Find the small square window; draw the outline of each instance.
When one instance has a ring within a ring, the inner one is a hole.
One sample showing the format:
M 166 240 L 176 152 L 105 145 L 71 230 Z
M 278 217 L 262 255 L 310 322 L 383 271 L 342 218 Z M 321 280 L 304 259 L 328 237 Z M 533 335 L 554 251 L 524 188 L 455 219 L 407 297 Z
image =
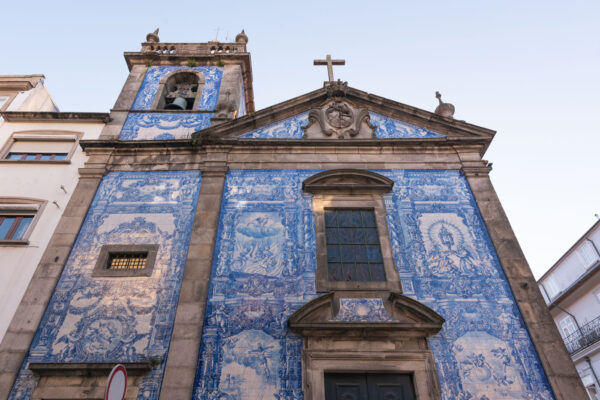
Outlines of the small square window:
M 137 253 L 110 253 L 107 265 L 107 269 L 115 270 L 138 269 L 145 269 L 148 255 L 148 252 Z
M 92 274 L 93 277 L 144 277 L 151 276 L 155 261 L 158 249 L 158 245 L 104 245 L 101 249 L 99 256 Z

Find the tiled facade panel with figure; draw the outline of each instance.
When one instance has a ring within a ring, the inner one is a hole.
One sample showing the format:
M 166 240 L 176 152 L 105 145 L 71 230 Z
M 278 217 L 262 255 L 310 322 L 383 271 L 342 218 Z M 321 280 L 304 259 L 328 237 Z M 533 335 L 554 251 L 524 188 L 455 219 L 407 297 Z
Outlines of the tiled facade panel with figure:
M 202 92 L 198 106 L 198 110 L 208 112 L 204 113 L 137 113 L 133 111 L 128 115 L 120 135 L 120 140 L 161 140 L 189 138 L 193 132 L 209 127 L 211 123 L 210 118 L 215 115 L 209 111 L 215 111 L 223 73 L 223 67 L 203 66 L 196 67 L 172 66 L 152 66 L 148 70 L 131 110 L 151 110 L 158 92 L 160 82 L 166 75 L 178 71 L 193 70 L 203 75 L 205 83 L 201 87 Z
M 457 171 L 377 171 L 395 181 L 393 192 L 385 197 L 388 224 L 395 260 L 402 282 L 405 295 L 412 297 L 432 308 L 446 319 L 441 332 L 430 338 L 430 345 L 434 353 L 444 399 L 478 400 L 511 399 L 554 399 L 550 388 L 505 276 L 465 178 Z
M 301 190 L 302 181 L 317 171 L 266 170 L 252 171 L 235 170 L 228 173 L 224 190 L 210 285 L 194 392 L 194 399 L 302 399 L 301 376 L 301 338 L 289 332 L 286 319 L 297 309 L 315 297 L 315 274 L 316 266 L 314 225 L 310 197 Z
M 198 171 L 170 172 L 116 172 L 107 174 L 102 180 L 34 339 L 9 399 L 30 399 L 38 378 L 26 367 L 29 362 L 57 363 L 94 363 L 153 362 L 154 368 L 142 379 L 138 399 L 158 399 L 188 247 L 201 179 Z M 108 244 L 139 245 L 159 245 L 152 276 L 131 278 L 93 278 L 92 273 L 102 246 Z
M 295 310 L 315 297 L 316 243 L 311 197 L 302 192 L 302 180 L 320 171 L 310 170 L 270 170 L 242 171 L 229 171 L 225 186 L 194 393 L 194 399 L 302 399 L 301 338 L 289 332 L 286 321 Z M 406 295 L 424 303 L 446 318 L 442 331 L 430 340 L 445 400 L 552 399 L 551 391 L 465 179 L 458 171 L 377 171 L 395 181 L 393 192 L 385 196 L 389 229 L 396 263 Z M 333 320 L 385 322 L 390 318 L 375 300 L 340 299 L 340 314 Z

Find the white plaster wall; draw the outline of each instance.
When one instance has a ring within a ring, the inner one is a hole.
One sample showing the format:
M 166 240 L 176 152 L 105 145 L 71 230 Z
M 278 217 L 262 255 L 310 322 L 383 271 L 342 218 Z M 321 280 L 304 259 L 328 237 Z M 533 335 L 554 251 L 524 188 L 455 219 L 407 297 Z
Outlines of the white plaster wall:
M 53 112 L 59 110 L 55 104 L 49 92 L 43 83 L 44 82 L 39 82 L 35 87 L 27 91 L 19 92 L 15 98 L 12 101 L 6 111 L 43 111 L 41 112 L 49 111 Z
M 32 276 L 78 181 L 78 168 L 82 167 L 87 158 L 78 144 L 70 164 L 32 163 L 0 163 L 0 197 L 24 197 L 44 200 L 47 202 L 29 238 L 29 246 L 0 246 L 0 341 L 1 341 L 20 302 Z M 4 122 L 0 127 L 0 147 L 4 146 L 13 132 L 24 131 L 40 131 L 83 132 L 83 139 L 95 139 L 99 137 L 103 123 L 57 122 L 31 123 L 14 123 Z M 67 194 L 61 188 L 62 184 L 66 188 Z M 55 200 L 59 207 L 53 204 Z

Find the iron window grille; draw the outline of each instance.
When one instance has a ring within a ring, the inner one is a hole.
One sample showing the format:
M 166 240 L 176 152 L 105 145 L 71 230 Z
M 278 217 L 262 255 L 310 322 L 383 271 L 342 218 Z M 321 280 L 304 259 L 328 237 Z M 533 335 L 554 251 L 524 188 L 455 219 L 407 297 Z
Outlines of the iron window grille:
M 324 209 L 328 272 L 328 281 L 382 282 L 386 280 L 383 261 L 374 211 L 367 209 Z

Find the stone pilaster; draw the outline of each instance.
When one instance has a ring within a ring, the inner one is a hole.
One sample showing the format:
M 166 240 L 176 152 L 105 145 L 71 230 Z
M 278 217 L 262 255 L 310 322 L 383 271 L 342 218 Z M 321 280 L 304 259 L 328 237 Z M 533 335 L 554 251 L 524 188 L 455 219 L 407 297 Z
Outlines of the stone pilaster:
M 103 175 L 103 170 L 94 168 L 90 170 L 80 169 L 80 179 L 68 203 L 62 216 L 33 276 L 17 310 L 0 345 L 0 399 L 7 398 L 28 350 L 50 298 L 59 279 L 74 242 Z
M 134 65 L 132 68 L 124 86 L 110 114 L 111 121 L 105 125 L 99 138 L 101 140 L 105 140 L 118 139 L 120 133 L 124 123 L 137 95 L 138 92 L 145 77 L 148 67 L 143 65 Z
M 525 258 L 490 180 L 487 167 L 467 167 L 462 170 L 469 184 L 496 251 L 530 335 L 557 400 L 585 399 L 588 397 L 554 322 L 548 310 Z
M 177 309 L 161 391 L 160 398 L 165 400 L 191 398 L 194 384 L 195 373 L 198 360 L 207 295 L 211 272 L 212 260 L 220 213 L 221 201 L 227 168 L 225 162 L 218 161 L 227 155 L 217 150 L 212 154 L 214 159 L 209 165 L 202 169 L 202 180 L 196 212 Z

